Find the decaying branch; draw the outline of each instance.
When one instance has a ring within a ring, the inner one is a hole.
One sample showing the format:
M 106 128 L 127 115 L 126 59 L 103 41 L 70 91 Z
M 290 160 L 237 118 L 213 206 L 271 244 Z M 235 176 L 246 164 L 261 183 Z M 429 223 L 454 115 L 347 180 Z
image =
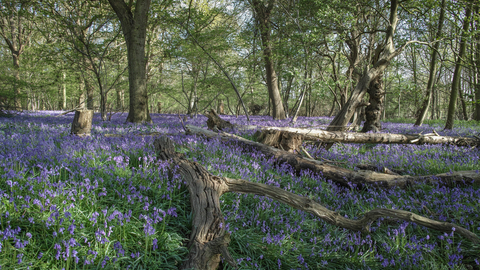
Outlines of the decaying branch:
M 369 232 L 371 223 L 382 217 L 387 217 L 399 220 L 403 220 L 411 222 L 436 230 L 444 232 L 452 232 L 452 230 L 473 242 L 480 243 L 480 237 L 474 233 L 462 227 L 452 223 L 436 221 L 407 211 L 391 209 L 379 208 L 366 212 L 363 218 L 359 219 L 350 219 L 346 218 L 334 211 L 330 210 L 314 200 L 289 192 L 277 187 L 259 183 L 255 183 L 240 179 L 223 178 L 228 188 L 227 192 L 237 192 L 249 194 L 254 194 L 268 197 L 317 216 L 328 223 L 339 227 L 355 231 Z
M 407 211 L 390 209 L 378 208 L 365 213 L 362 219 L 348 219 L 309 198 L 294 194 L 277 187 L 259 183 L 253 183 L 245 180 L 214 176 L 199 164 L 185 159 L 183 155 L 176 152 L 171 140 L 164 136 L 154 140 L 154 146 L 159 159 L 168 161 L 178 167 L 177 171 L 187 183 L 190 194 L 193 217 L 192 232 L 188 246 L 190 251 L 181 268 L 186 269 L 209 270 L 218 268 L 220 260 L 220 255 L 235 268 L 235 261 L 228 252 L 227 248 L 231 236 L 225 232 L 219 199 L 221 195 L 230 192 L 235 192 L 265 196 L 312 214 L 329 223 L 339 227 L 355 231 L 369 232 L 371 223 L 383 217 L 413 222 L 435 230 L 446 232 L 454 232 L 475 243 L 480 243 L 480 238 L 472 232 L 462 227 L 452 223 L 436 221 Z

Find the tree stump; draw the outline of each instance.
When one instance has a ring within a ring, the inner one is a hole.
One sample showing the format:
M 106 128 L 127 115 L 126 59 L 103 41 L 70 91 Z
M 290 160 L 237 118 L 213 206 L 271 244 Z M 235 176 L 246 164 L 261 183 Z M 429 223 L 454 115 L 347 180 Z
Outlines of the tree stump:
M 85 136 L 90 136 L 91 132 L 92 123 L 93 117 L 93 110 L 77 110 L 76 112 L 75 110 L 75 115 L 73 120 L 71 130 L 71 134 L 77 135 L 82 137 Z
M 208 128 L 215 131 L 218 130 L 224 130 L 233 129 L 234 127 L 234 125 L 229 122 L 222 119 L 219 116 L 214 109 L 211 109 L 207 115 L 206 116 L 208 117 L 207 124 Z
M 291 153 L 298 152 L 300 151 L 300 146 L 302 145 L 303 135 L 290 132 L 286 132 L 277 130 L 264 130 L 256 134 L 257 141 L 263 144 L 284 150 Z

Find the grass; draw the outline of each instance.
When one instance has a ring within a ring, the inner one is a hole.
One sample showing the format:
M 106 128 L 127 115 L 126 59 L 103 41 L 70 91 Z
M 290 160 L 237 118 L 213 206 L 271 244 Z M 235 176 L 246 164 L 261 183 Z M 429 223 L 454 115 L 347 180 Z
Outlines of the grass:
M 104 138 L 101 133 L 122 133 L 167 130 L 176 130 L 175 116 L 157 115 L 154 125 L 140 126 L 123 124 L 123 118 L 111 123 L 95 120 L 91 138 L 81 139 L 68 135 L 68 123 L 72 119 L 68 115 L 62 118 L 39 116 L 22 116 L 0 119 L 0 130 L 6 134 L 0 141 L 4 147 L 0 151 L 0 253 L 0 269 L 177 269 L 188 252 L 186 245 L 190 236 L 192 216 L 187 188 L 177 174 L 169 172 L 170 165 L 156 160 L 151 138 L 126 135 L 118 138 Z M 386 220 L 374 223 L 370 234 L 348 231 L 326 223 L 315 217 L 265 197 L 228 193 L 220 197 L 227 229 L 232 239 L 229 250 L 241 269 L 421 269 L 479 269 L 480 246 L 463 239 L 454 233 L 437 232 L 409 222 Z M 480 186 L 445 187 L 421 185 L 408 189 L 383 190 L 370 187 L 360 190 L 340 187 L 311 172 L 294 173 L 291 167 L 277 164 L 255 151 L 247 152 L 230 143 L 207 141 L 199 136 L 171 136 L 177 144 L 177 150 L 186 154 L 188 159 L 199 162 L 214 174 L 274 185 L 311 198 L 344 216 L 356 219 L 366 212 L 379 207 L 407 210 L 437 220 L 458 223 L 480 236 Z M 479 168 L 479 150 L 454 147 L 426 146 L 337 145 L 328 152 L 320 150 L 317 154 L 329 159 L 343 162 L 342 166 L 351 168 L 363 161 L 392 168 L 402 168 L 409 174 L 418 175 Z M 204 125 L 204 118 L 187 120 L 192 124 Z M 301 125 L 312 123 L 317 120 L 307 119 Z M 221 263 L 221 269 L 231 269 L 229 265 Z

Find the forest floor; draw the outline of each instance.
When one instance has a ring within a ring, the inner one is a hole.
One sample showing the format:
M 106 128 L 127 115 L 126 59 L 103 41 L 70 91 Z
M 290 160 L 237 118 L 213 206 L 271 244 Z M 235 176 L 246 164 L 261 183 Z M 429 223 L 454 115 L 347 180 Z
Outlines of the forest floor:
M 0 118 L 0 269 L 177 269 L 188 252 L 186 245 L 190 236 L 192 217 L 188 190 L 178 175 L 168 173 L 168 163 L 157 160 L 152 143 L 155 136 L 137 136 L 141 133 L 166 133 L 176 143 L 177 151 L 185 153 L 188 159 L 198 162 L 213 174 L 273 185 L 310 198 L 346 217 L 357 219 L 365 212 L 379 207 L 410 211 L 435 220 L 457 223 L 480 236 L 480 186 L 467 184 L 451 187 L 422 184 L 405 189 L 383 189 L 368 186 L 362 189 L 340 187 L 320 175 L 305 171 L 297 175 L 289 165 L 279 165 L 259 152 L 247 151 L 228 143 L 192 135 L 185 135 L 178 115 L 152 114 L 153 124 L 137 125 L 124 123 L 127 114 L 115 114 L 110 121 L 103 122 L 97 113 L 94 117 L 91 137 L 83 138 L 69 135 L 73 113 L 57 117 L 61 112 L 45 111 Z M 410 222 L 385 220 L 373 223 L 370 234 L 353 232 L 333 226 L 309 214 L 261 196 L 227 193 L 221 197 L 226 230 L 232 234 L 229 250 L 241 269 L 480 269 L 480 247 L 452 232 L 441 233 Z M 447 145 L 387 145 L 335 144 L 328 152 L 309 143 L 306 147 L 310 154 L 333 162 L 338 166 L 353 169 L 360 164 L 372 164 L 398 170 L 410 175 L 426 175 L 455 171 L 480 169 L 480 149 Z M 435 129 L 440 135 L 471 136 L 480 134 L 480 124 L 459 122 L 453 131 L 443 132 L 443 122 L 433 122 L 418 128 L 404 121 L 384 122 L 382 132 L 397 133 L 428 133 Z M 249 124 L 244 117 L 222 116 L 226 120 L 239 125 L 289 126 L 289 121 L 273 121 L 271 117 L 253 116 Z M 332 119 L 325 117 L 300 118 L 294 126 L 325 128 Z M 206 116 L 186 119 L 185 124 L 206 127 Z M 251 140 L 254 130 L 236 134 Z M 123 135 L 109 138 L 104 134 Z M 226 264 L 221 264 L 224 269 L 232 269 Z

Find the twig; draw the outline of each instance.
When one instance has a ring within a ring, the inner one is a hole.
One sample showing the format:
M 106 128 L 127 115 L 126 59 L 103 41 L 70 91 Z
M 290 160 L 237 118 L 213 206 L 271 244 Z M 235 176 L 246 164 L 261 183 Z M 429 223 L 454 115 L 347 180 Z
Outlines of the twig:
M 179 113 L 178 112 L 178 116 L 180 120 L 180 124 L 181 123 L 183 128 L 186 133 L 187 131 L 187 129 L 184 124 L 184 121 L 181 117 Z
M 300 146 L 300 148 L 308 158 L 313 159 L 314 159 L 307 151 L 303 146 Z

